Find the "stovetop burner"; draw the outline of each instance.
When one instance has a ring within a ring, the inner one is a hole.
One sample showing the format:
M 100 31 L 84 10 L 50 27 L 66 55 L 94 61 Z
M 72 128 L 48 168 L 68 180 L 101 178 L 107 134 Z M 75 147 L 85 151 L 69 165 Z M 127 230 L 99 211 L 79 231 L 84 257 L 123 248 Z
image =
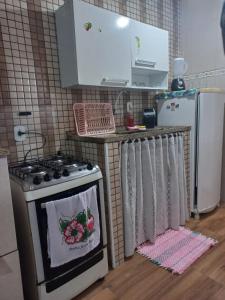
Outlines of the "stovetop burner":
M 10 174 L 13 179 L 19 180 L 21 184 L 30 190 L 45 187 L 51 185 L 60 183 L 80 177 L 92 172 L 93 168 L 97 168 L 96 166 L 92 166 L 92 164 L 80 161 L 77 161 L 74 157 L 59 154 L 49 157 L 20 163 L 12 165 L 9 168 Z
M 43 171 L 43 168 L 38 166 L 35 166 L 31 171 L 32 175 L 33 174 L 39 173 Z
M 29 173 L 33 171 L 34 167 L 34 166 L 26 164 L 25 164 L 20 167 L 21 171 L 25 173 Z
M 62 159 L 54 159 L 49 162 L 56 164 L 57 165 L 63 165 L 64 163 Z
M 72 163 L 73 162 L 65 162 L 64 167 L 67 168 L 71 169 L 72 168 L 76 168 L 80 165 L 76 162 Z

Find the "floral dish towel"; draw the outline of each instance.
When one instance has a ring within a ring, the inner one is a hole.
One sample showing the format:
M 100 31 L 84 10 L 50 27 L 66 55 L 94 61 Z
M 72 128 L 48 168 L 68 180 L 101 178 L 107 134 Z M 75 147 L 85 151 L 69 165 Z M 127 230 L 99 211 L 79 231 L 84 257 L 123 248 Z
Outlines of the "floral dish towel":
M 77 258 L 82 257 L 98 246 L 100 242 L 100 234 L 99 215 L 97 203 L 96 185 L 87 190 L 76 195 L 66 198 L 49 202 L 46 203 L 46 207 L 48 223 L 48 252 L 51 263 L 51 267 L 57 267 Z

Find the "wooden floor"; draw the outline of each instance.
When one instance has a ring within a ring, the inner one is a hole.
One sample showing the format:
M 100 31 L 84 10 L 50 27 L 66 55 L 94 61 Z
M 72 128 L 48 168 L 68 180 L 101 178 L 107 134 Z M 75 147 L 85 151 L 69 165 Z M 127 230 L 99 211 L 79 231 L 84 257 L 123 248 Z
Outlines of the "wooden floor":
M 187 224 L 190 228 L 217 239 L 219 243 L 200 258 L 182 275 L 173 275 L 167 271 L 153 264 L 146 259 L 138 255 L 128 260 L 122 265 L 115 270 L 111 271 L 106 277 L 104 281 L 96 283 L 75 299 L 78 300 L 115 300 L 119 299 L 130 300 L 184 300 L 204 300 L 208 299 L 219 300 L 225 300 L 225 207 L 221 207 L 214 212 L 204 216 L 200 221 L 192 220 Z

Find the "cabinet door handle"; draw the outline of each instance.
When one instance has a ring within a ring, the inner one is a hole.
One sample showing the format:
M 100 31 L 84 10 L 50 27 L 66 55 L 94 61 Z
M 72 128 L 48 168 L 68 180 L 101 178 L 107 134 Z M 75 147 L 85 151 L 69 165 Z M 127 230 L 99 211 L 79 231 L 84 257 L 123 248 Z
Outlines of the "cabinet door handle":
M 156 64 L 156 62 L 146 60 L 136 59 L 135 61 L 135 65 L 139 66 L 143 66 L 148 67 L 155 68 Z
M 130 80 L 124 79 L 116 79 L 112 78 L 112 79 L 107 78 L 103 78 L 102 80 L 102 84 L 105 85 L 114 85 L 114 84 L 122 86 L 126 86 L 129 81 Z

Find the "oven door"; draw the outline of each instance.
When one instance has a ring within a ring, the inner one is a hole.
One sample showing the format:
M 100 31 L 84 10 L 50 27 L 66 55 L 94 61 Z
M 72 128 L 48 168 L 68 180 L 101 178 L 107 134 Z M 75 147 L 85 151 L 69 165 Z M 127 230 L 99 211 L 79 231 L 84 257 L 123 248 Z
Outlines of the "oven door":
M 36 200 L 29 203 L 29 212 L 35 256 L 37 273 L 37 283 L 40 284 L 44 282 L 46 283 L 46 291 L 50 292 L 82 273 L 103 259 L 103 252 L 104 244 L 103 239 L 104 231 L 102 219 L 102 215 L 104 214 L 101 203 L 102 191 L 102 180 L 98 180 L 87 184 L 64 191 L 59 193 Z M 47 232 L 48 229 L 47 224 L 47 215 L 46 210 L 43 206 L 43 203 L 51 201 L 57 200 L 75 195 L 85 191 L 96 184 L 97 187 L 97 201 L 99 213 L 100 235 L 100 242 L 94 249 L 84 256 L 71 261 L 61 266 L 54 268 L 50 267 L 50 258 L 48 257 Z

